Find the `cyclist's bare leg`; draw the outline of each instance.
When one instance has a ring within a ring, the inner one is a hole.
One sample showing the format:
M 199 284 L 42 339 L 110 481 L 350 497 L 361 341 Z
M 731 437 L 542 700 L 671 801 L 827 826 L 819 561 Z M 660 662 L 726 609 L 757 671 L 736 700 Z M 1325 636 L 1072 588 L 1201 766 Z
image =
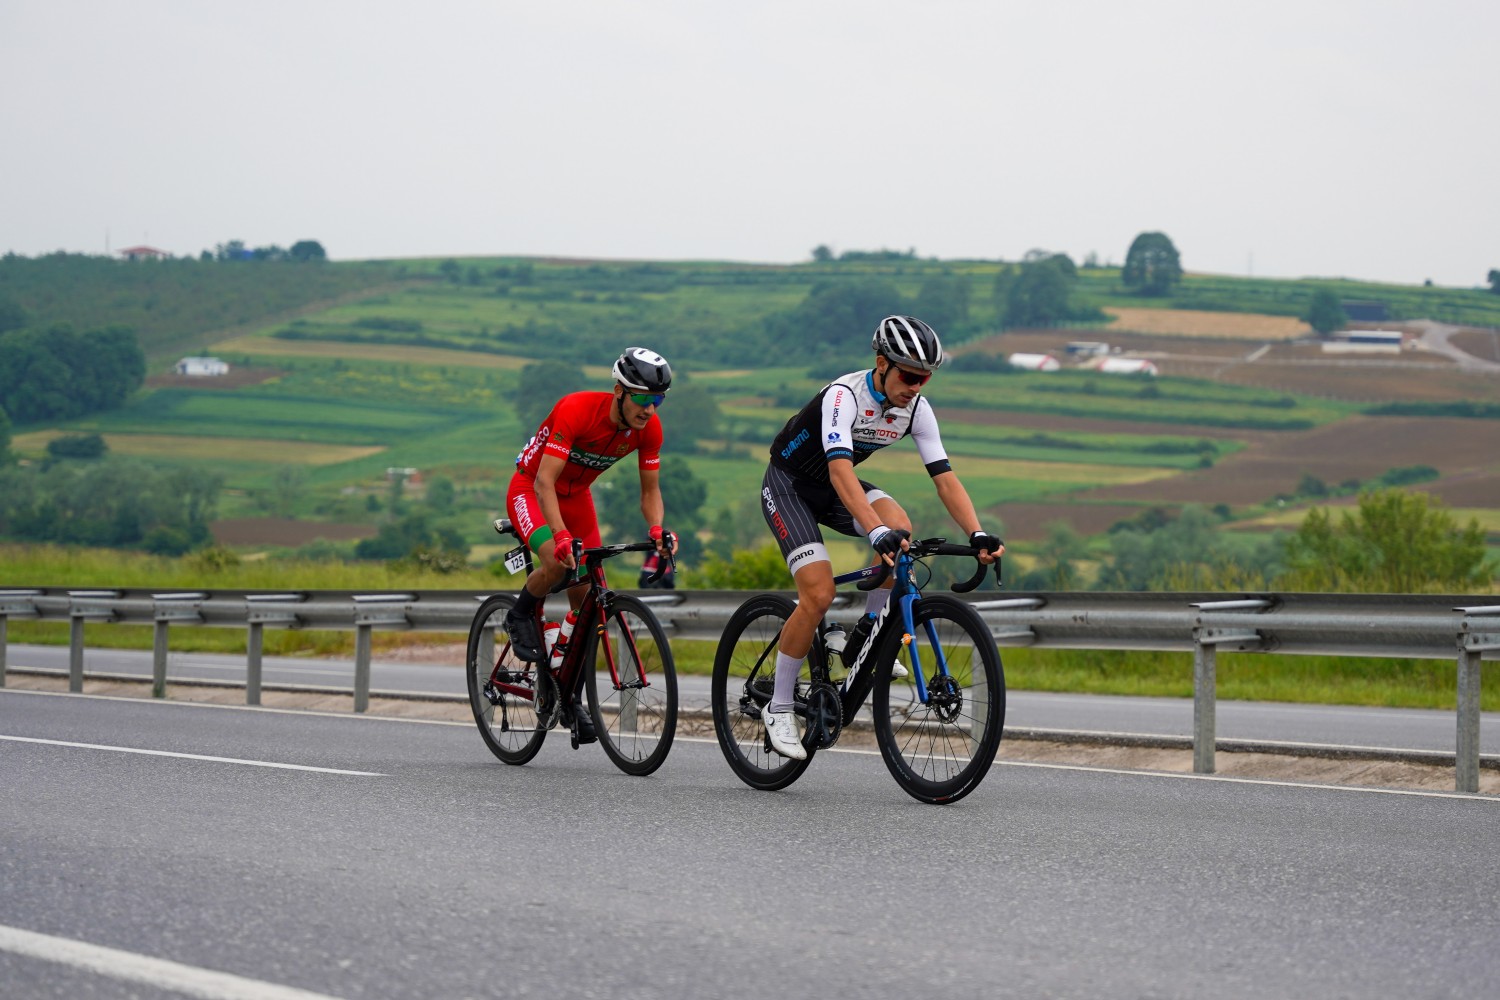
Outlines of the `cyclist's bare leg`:
M 554 586 L 561 582 L 567 573 L 567 569 L 556 558 L 549 544 L 543 544 L 541 552 L 536 553 L 537 559 L 536 568 L 528 575 L 525 585 L 526 590 L 534 597 L 540 600 L 546 596 Z
M 810 649 L 817 627 L 833 600 L 835 592 L 831 563 L 826 559 L 810 560 L 799 568 L 795 578 L 798 594 L 798 605 L 783 627 L 779 650 L 788 656 L 803 660 Z
M 771 706 L 771 711 L 785 711 L 791 706 L 797 677 L 811 646 L 818 626 L 831 603 L 835 592 L 831 564 L 826 557 L 805 562 L 798 570 L 794 578 L 798 591 L 798 604 L 783 627 L 776 662 L 776 684 Z

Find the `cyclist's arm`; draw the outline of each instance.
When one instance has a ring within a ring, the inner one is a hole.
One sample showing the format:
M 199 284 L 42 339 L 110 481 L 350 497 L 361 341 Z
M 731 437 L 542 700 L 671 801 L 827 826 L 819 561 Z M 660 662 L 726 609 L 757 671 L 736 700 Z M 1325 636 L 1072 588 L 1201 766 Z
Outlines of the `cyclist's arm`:
M 867 535 L 883 522 L 866 498 L 854 470 L 853 457 L 853 432 L 858 396 L 853 388 L 835 381 L 829 385 L 823 393 L 821 419 L 821 439 L 830 482 L 844 505 Z
M 659 485 L 659 469 L 640 468 L 639 472 L 641 499 L 640 509 L 649 526 L 662 526 L 664 514 L 664 505 Z
M 660 457 L 663 435 L 659 418 L 653 414 L 642 434 L 638 452 L 638 469 L 640 478 L 642 515 L 652 529 L 663 528 L 664 505 L 659 486 Z M 676 549 L 676 541 L 657 537 L 658 554 L 665 556 Z
M 977 515 L 967 491 L 955 473 L 950 470 L 934 476 L 933 481 L 938 493 L 939 498 L 950 515 L 965 534 L 971 536 L 976 532 L 982 530 Z M 981 552 L 978 557 L 983 564 L 993 563 L 1005 550 L 1002 544 L 995 553 Z
M 566 459 L 550 453 L 543 453 L 534 482 L 537 498 L 548 526 L 552 529 L 555 538 L 568 530 L 562 516 L 556 490 L 556 483 L 566 467 Z M 574 564 L 571 553 L 562 562 L 565 567 L 573 568 Z
M 952 469 L 941 440 L 937 420 L 928 401 L 922 397 L 913 419 L 911 431 L 924 465 L 932 479 L 940 500 L 955 522 L 967 536 L 971 536 L 976 532 L 982 530 L 975 510 L 966 489 Z M 992 563 L 1004 550 L 1003 546 L 994 553 L 983 552 L 979 557 L 983 564 Z
M 828 462 L 829 479 L 840 499 L 867 536 L 876 527 L 883 523 L 866 497 L 851 460 L 846 458 L 830 458 Z

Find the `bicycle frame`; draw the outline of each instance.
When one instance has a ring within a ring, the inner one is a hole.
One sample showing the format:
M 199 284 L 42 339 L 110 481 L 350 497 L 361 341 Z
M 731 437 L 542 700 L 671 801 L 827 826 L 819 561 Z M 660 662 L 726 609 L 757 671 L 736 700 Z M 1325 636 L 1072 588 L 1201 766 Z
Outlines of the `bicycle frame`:
M 588 588 L 576 611 L 577 624 L 564 653 L 562 661 L 555 670 L 550 664 L 550 651 L 545 651 L 548 657 L 538 668 L 550 670 L 560 692 L 566 692 L 570 698 L 579 695 L 584 677 L 584 664 L 589 662 L 598 644 L 602 643 L 612 684 L 615 690 L 650 688 L 634 637 L 628 629 L 622 629 L 624 641 L 630 645 L 637 676 L 629 682 L 622 682 L 614 647 L 604 640 L 608 633 L 608 621 L 613 608 L 613 593 L 608 588 L 603 568 L 603 560 L 626 551 L 643 551 L 651 546 L 645 543 L 622 544 L 585 549 L 580 541 L 574 540 L 575 567 L 582 567 L 582 574 L 576 569 L 548 593 L 553 594 L 586 583 Z M 533 700 L 532 689 L 497 679 L 502 672 L 498 658 L 490 680 L 496 689 L 525 700 Z M 529 574 L 534 567 L 532 554 L 523 541 L 525 571 Z M 542 630 L 543 606 L 540 601 L 535 611 L 539 635 Z
M 903 630 L 903 642 L 910 650 L 912 677 L 917 689 L 918 700 L 925 705 L 929 699 L 925 673 L 921 663 L 920 646 L 916 644 L 913 608 L 923 595 L 912 579 L 912 570 L 915 560 L 903 551 L 897 557 L 894 571 L 895 581 L 890 595 L 880 612 L 869 637 L 840 686 L 840 695 L 846 699 L 854 688 L 853 683 L 873 656 L 888 628 L 892 607 L 897 608 L 899 625 Z M 947 663 L 935 629 L 929 621 L 925 628 L 933 651 L 938 676 L 948 675 Z M 884 575 L 880 567 L 873 565 L 835 578 L 835 585 L 862 581 Z M 857 704 L 850 707 L 850 711 L 859 708 Z M 863 702 L 864 694 L 858 700 Z

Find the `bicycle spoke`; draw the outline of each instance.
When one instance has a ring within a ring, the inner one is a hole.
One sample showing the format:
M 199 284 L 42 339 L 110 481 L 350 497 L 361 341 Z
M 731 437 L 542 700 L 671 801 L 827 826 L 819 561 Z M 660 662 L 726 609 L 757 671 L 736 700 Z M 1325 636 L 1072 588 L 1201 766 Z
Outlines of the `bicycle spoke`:
M 588 688 L 589 702 L 607 755 L 625 772 L 642 776 L 655 770 L 665 759 L 675 734 L 677 715 L 677 682 L 670 647 L 659 623 L 645 605 L 626 594 L 617 598 L 605 633 L 595 645 L 595 655 Z
M 970 791 L 982 778 L 998 749 L 1003 721 L 1004 698 L 1003 675 L 989 630 L 970 608 L 949 598 L 935 597 L 921 600 L 915 612 L 920 623 L 912 642 L 926 670 L 926 702 L 919 701 L 916 686 L 909 680 L 877 684 L 876 728 L 882 751 L 894 776 L 910 794 L 925 801 L 953 801 Z M 914 675 L 911 648 L 893 641 L 892 650 Z
M 761 711 L 773 692 L 776 652 L 782 626 L 794 607 L 788 599 L 775 595 L 761 595 L 743 604 L 726 628 L 717 651 L 711 691 L 715 729 L 722 750 L 733 771 L 747 784 L 767 791 L 786 787 L 798 778 L 807 766 L 807 761 L 793 761 L 776 754 L 767 745 Z

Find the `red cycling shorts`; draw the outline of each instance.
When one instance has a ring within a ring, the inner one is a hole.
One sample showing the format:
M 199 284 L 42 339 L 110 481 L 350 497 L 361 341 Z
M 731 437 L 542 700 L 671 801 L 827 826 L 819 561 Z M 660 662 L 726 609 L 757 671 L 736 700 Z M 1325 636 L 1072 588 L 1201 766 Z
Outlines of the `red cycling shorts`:
M 535 480 L 520 472 L 514 474 L 508 489 L 506 508 L 508 515 L 530 548 L 539 555 L 542 551 L 541 546 L 550 544 L 555 531 L 564 528 L 587 547 L 599 547 L 602 541 L 591 492 L 585 489 L 557 497 L 564 526 L 548 525 L 535 490 Z

